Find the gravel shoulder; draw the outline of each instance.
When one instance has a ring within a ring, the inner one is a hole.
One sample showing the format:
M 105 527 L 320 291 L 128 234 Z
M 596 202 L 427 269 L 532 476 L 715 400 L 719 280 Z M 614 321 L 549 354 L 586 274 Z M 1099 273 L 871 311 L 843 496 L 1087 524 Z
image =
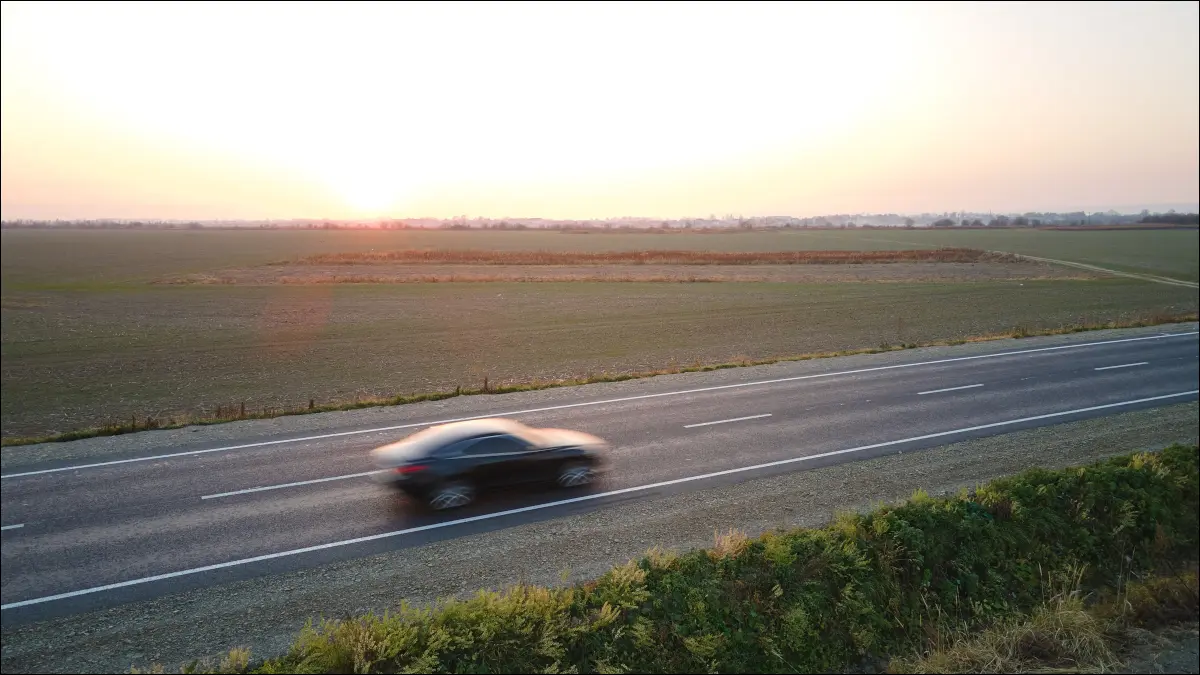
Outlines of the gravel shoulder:
M 1118 672 L 1125 673 L 1163 673 L 1200 674 L 1200 626 L 1195 623 L 1154 631 L 1152 643 L 1139 646 L 1130 653 L 1125 655 L 1126 666 Z
M 192 658 L 217 655 L 234 646 L 248 646 L 259 656 L 285 651 L 299 628 L 311 617 L 386 610 L 404 600 L 418 605 L 522 582 L 552 586 L 592 578 L 654 546 L 682 550 L 711 545 L 715 533 L 735 528 L 752 535 L 778 527 L 819 526 L 838 511 L 867 509 L 876 504 L 906 498 L 918 487 L 940 495 L 1034 466 L 1050 468 L 1082 464 L 1137 449 L 1156 449 L 1174 442 L 1196 443 L 1200 432 L 1199 405 L 1193 402 L 975 440 L 682 494 L 650 497 L 590 512 L 299 571 L 233 583 L 4 630 L 0 660 L 3 672 L 126 672 L 131 664 L 157 662 L 173 667 Z

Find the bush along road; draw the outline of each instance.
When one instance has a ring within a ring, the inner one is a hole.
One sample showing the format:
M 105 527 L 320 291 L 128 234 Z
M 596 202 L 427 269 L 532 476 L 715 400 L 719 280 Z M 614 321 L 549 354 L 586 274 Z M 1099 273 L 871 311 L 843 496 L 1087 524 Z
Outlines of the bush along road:
M 255 662 L 247 651 L 235 648 L 222 663 L 186 666 L 234 672 L 816 672 L 843 671 L 929 651 L 941 637 L 985 629 L 1036 613 L 1066 587 L 1076 594 L 1110 596 L 1135 582 L 1197 561 L 1200 500 L 1198 448 L 1175 445 L 1159 452 L 1128 455 L 1087 467 L 1058 470 L 1036 469 L 946 498 L 932 498 L 919 490 L 903 505 L 882 507 L 863 515 L 843 515 L 824 528 L 770 532 L 753 541 L 733 532 L 717 539 L 715 547 L 683 554 L 653 551 L 586 584 L 560 589 L 523 586 L 424 609 L 403 606 L 395 613 L 331 620 L 304 629 L 286 656 Z

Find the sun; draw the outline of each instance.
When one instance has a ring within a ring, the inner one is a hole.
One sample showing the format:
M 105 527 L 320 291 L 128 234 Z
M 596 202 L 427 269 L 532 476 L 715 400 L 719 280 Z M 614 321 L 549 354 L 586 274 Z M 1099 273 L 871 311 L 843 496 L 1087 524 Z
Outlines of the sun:
M 389 210 L 394 209 L 411 190 L 411 182 L 402 170 L 392 167 L 360 163 L 354 166 L 345 167 L 335 171 L 326 170 L 324 181 L 346 207 L 362 217 L 371 217 L 385 215 Z
M 399 191 L 395 184 L 381 177 L 360 177 L 348 176 L 333 182 L 333 188 L 348 208 L 363 216 L 372 216 L 381 215 L 393 207 L 398 200 Z
M 371 184 L 367 182 L 355 182 L 338 188 L 338 192 L 347 206 L 362 215 L 381 215 L 392 207 L 396 201 L 395 196 L 386 186 Z

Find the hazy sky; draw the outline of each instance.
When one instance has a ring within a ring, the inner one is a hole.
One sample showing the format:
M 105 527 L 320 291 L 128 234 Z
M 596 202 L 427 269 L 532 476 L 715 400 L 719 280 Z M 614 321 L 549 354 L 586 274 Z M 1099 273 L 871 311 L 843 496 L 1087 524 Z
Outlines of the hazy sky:
M 201 3 L 2 3 L 2 217 L 249 218 L 403 216 L 663 217 L 967 210 L 1090 210 L 1200 201 L 1200 3 L 1064 3 L 508 4 Z

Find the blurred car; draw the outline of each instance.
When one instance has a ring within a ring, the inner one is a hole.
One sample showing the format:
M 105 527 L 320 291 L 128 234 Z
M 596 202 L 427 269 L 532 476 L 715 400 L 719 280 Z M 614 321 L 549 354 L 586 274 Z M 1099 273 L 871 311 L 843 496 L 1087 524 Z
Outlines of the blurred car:
M 601 454 L 609 447 L 604 440 L 590 434 L 562 429 L 536 429 L 508 419 L 480 419 L 441 425 L 423 430 L 403 440 L 371 450 L 371 460 L 380 471 L 374 475 L 377 481 L 390 484 L 434 510 L 457 508 L 469 504 L 480 490 L 531 484 L 555 484 L 565 488 L 580 487 L 592 482 L 603 465 Z

